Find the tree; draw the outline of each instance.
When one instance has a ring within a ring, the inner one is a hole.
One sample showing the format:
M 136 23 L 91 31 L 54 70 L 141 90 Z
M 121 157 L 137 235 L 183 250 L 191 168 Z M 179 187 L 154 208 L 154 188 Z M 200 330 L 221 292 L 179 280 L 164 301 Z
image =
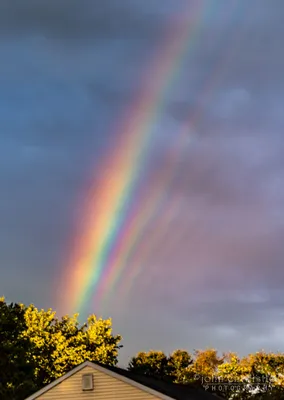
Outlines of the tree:
M 195 350 L 194 354 L 195 358 L 191 368 L 194 373 L 199 376 L 214 377 L 216 376 L 218 369 L 218 367 L 222 364 L 224 360 L 224 356 L 220 357 L 219 358 L 218 353 L 216 349 L 207 348 L 209 349 L 201 350 Z
M 189 367 L 193 364 L 193 359 L 191 355 L 185 350 L 176 350 L 168 357 L 167 366 L 167 373 L 171 376 L 172 376 L 174 384 L 175 383 L 189 383 L 191 380 L 190 371 Z
M 260 400 L 269 399 L 284 399 L 284 355 L 280 353 L 267 353 L 263 351 L 256 352 L 258 353 L 248 355 L 245 359 L 250 369 L 250 373 L 249 380 L 252 386 L 256 387 L 258 391 L 253 399 L 262 399 Z
M 239 359 L 236 354 L 231 354 L 231 358 L 218 367 L 218 376 L 222 383 L 226 380 L 231 382 L 231 386 L 238 386 L 241 390 L 226 393 L 229 399 L 234 393 L 234 399 L 238 399 L 242 400 L 247 399 L 257 399 L 262 400 L 271 399 L 284 399 L 283 386 L 284 358 L 282 354 L 265 353 L 263 350 L 254 354 L 250 354 L 242 359 Z
M 160 379 L 164 379 L 168 376 L 167 371 L 168 357 L 161 351 L 154 351 L 152 350 L 148 352 L 140 352 L 134 357 L 130 361 L 128 366 L 128 370 L 136 373 L 157 378 Z
M 5 299 L 0 299 L 0 396 L 1 400 L 21 400 L 33 392 L 69 371 L 74 367 L 87 360 L 109 365 L 117 364 L 118 351 L 120 347 L 121 335 L 112 335 L 112 323 L 111 319 L 104 320 L 93 315 L 88 318 L 87 322 L 80 326 L 77 319 L 78 313 L 71 317 L 67 316 L 58 319 L 55 312 L 51 309 L 46 310 L 38 310 L 34 305 L 26 306 L 19 304 L 6 304 Z
M 188 370 L 188 374 L 190 379 L 194 381 L 196 385 L 200 385 L 208 391 L 215 394 L 219 394 L 218 383 L 218 368 L 224 361 L 224 355 L 220 357 L 218 354 L 217 350 L 210 348 L 203 350 L 195 350 L 194 355 L 194 361 Z
M 246 359 L 240 359 L 236 353 L 229 353 L 224 355 L 223 359 L 223 363 L 218 366 L 218 371 L 217 373 L 219 386 L 221 387 L 221 392 L 222 393 L 218 392 L 219 395 L 227 399 L 231 399 L 233 395 L 233 399 L 247 399 L 251 397 L 250 382 L 249 378 L 250 376 L 250 367 Z
M 167 357 L 163 351 L 151 351 L 147 352 L 139 352 L 136 356 L 132 358 L 128 366 L 128 370 L 136 373 L 161 379 L 169 382 L 180 383 L 189 383 L 190 380 L 189 375 L 189 366 L 193 363 L 192 356 L 185 350 L 177 350 Z
M 0 396 L 1 400 L 19 400 L 29 395 L 36 387 L 33 377 L 34 367 L 32 360 L 28 361 L 27 358 L 27 353 L 31 351 L 31 345 L 28 339 L 23 337 L 22 333 L 25 328 L 24 307 L 19 304 L 7 304 L 4 298 L 0 298 L 0 369 L 1 373 L 0 378 Z
M 23 332 L 23 336 L 29 339 L 33 345 L 32 350 L 29 354 L 29 360 L 34 359 L 36 364 L 35 373 L 35 377 L 39 386 L 46 384 L 68 372 L 75 366 L 80 364 L 86 360 L 93 361 L 108 365 L 115 365 L 117 362 L 119 343 L 121 340 L 121 335 L 112 335 L 112 319 L 104 320 L 93 315 L 90 316 L 85 324 L 79 326 L 78 319 L 78 313 L 71 317 L 66 315 L 59 319 L 55 317 L 56 313 L 50 309 L 46 311 L 44 310 L 39 310 L 32 305 L 26 308 L 25 318 L 27 329 Z

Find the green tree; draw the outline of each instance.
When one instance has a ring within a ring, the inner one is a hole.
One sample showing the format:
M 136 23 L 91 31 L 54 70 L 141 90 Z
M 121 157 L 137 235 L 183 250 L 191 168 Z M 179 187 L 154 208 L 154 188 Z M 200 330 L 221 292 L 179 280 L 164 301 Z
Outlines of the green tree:
M 232 399 L 232 395 L 234 399 L 242 399 L 244 400 L 250 398 L 251 394 L 250 385 L 250 371 L 251 369 L 246 359 L 240 359 L 236 353 L 229 353 L 224 356 L 223 363 L 218 366 L 218 382 L 222 388 L 222 393 L 219 393 L 219 395 L 227 399 Z
M 24 397 L 28 396 L 36 387 L 35 383 L 33 379 L 34 375 L 34 366 L 32 360 L 28 360 L 27 355 L 31 350 L 31 346 L 28 338 L 24 338 L 22 335 L 23 330 L 26 328 L 24 315 L 25 311 L 23 306 L 19 304 L 7 304 L 4 298 L 0 298 L 0 385 L 0 396 L 1 400 L 20 400 Z
M 0 304 L 0 400 L 21 400 L 33 392 L 69 371 L 75 366 L 87 360 L 109 365 L 117 364 L 118 351 L 120 347 L 121 336 L 112 334 L 112 323 L 111 319 L 104 320 L 93 315 L 88 318 L 87 322 L 80 326 L 77 319 L 79 315 L 65 316 L 60 319 L 56 317 L 56 313 L 52 309 L 44 310 L 38 310 L 34 305 L 26 306 L 19 304 L 7 304 L 2 297 Z
M 168 357 L 167 366 L 167 373 L 171 376 L 174 383 L 183 383 L 181 384 L 189 383 L 192 379 L 190 372 L 190 367 L 193 363 L 193 359 L 191 355 L 185 350 L 176 350 Z
M 148 352 L 140 352 L 134 357 L 130 361 L 128 366 L 128 370 L 136 373 L 161 379 L 165 379 L 167 376 L 170 380 L 170 377 L 167 372 L 168 360 L 167 356 L 161 351 L 154 351 L 152 350 Z
M 29 356 L 29 360 L 35 360 L 36 365 L 35 372 L 35 377 L 39 386 L 46 384 L 55 379 L 61 376 L 70 370 L 75 366 L 87 360 L 97 362 L 108 365 L 114 365 L 117 363 L 118 351 L 120 347 L 121 335 L 112 335 L 112 323 L 111 319 L 104 320 L 93 315 L 90 316 L 85 324 L 79 326 L 78 319 L 78 313 L 71 317 L 65 315 L 60 319 L 56 318 L 56 313 L 50 309 L 46 311 L 38 309 L 31 304 L 25 311 L 25 318 L 27 329 L 23 332 L 23 336 L 29 339 L 33 346 Z
M 128 370 L 140 374 L 153 377 L 167 381 L 177 383 L 190 383 L 189 373 L 190 374 L 189 368 L 193 361 L 191 355 L 185 350 L 177 350 L 168 356 L 164 352 L 152 350 L 148 352 L 139 352 L 136 356 L 132 358 L 128 366 Z

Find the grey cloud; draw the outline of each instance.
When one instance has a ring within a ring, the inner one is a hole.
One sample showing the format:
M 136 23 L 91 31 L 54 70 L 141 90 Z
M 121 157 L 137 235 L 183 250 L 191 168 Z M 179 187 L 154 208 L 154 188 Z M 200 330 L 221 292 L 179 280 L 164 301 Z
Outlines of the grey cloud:
M 168 113 L 178 121 L 188 120 L 193 115 L 199 114 L 200 118 L 196 123 L 201 130 L 206 119 L 205 129 L 211 130 L 212 126 L 230 119 L 230 130 L 235 126 L 260 128 L 264 126 L 278 130 L 283 128 L 283 113 L 279 110 L 279 106 L 283 101 L 282 74 L 284 59 L 283 54 L 280 50 L 283 33 L 283 26 L 281 22 L 284 14 L 283 3 L 276 1 L 268 8 L 267 3 L 258 4 L 254 7 L 252 2 L 240 3 L 240 15 L 239 22 L 233 30 L 218 24 L 217 28 L 212 20 L 206 25 L 186 58 L 185 67 L 180 80 L 182 83 L 180 88 L 169 102 Z M 235 97 L 233 105 L 231 95 L 240 91 L 247 92 L 248 98 L 241 103 Z M 234 13 L 229 16 L 228 21 L 234 22 Z
M 237 351 L 241 356 L 264 348 L 268 351 L 279 351 L 282 347 L 283 327 L 281 310 L 265 305 L 262 309 L 262 304 L 254 304 L 244 301 L 240 303 L 232 301 L 224 296 L 223 301 L 214 302 L 214 293 L 209 291 L 212 300 L 206 303 L 202 300 L 204 292 L 200 292 L 193 297 L 189 295 L 183 299 L 188 305 L 173 307 L 172 303 L 166 302 L 161 305 L 162 297 L 155 302 L 152 295 L 149 301 L 145 298 L 141 301 L 135 301 L 135 295 L 127 309 L 129 315 L 129 308 L 144 316 L 142 321 L 138 320 L 134 322 L 131 317 L 118 311 L 120 317 L 116 322 L 117 326 L 121 327 L 120 331 L 124 333 L 124 338 L 127 343 L 134 332 L 144 328 L 144 335 L 139 340 L 139 349 L 148 350 L 154 348 L 170 352 L 178 348 L 185 348 L 191 352 L 195 349 L 202 349 L 213 346 L 221 351 Z M 135 354 L 136 350 L 132 345 L 122 350 L 122 361 Z M 158 317 L 164 334 L 157 330 L 155 322 Z M 128 326 L 129 330 L 123 327 Z M 244 296 L 249 294 L 244 292 Z
M 178 209 L 173 223 L 160 232 L 160 240 L 145 263 L 141 259 L 142 269 L 135 287 L 135 303 L 138 307 L 139 303 L 160 309 L 160 303 L 169 314 L 179 315 L 178 319 L 186 318 L 199 328 L 205 324 L 223 328 L 226 324 L 240 331 L 239 341 L 247 337 L 257 336 L 259 328 L 269 336 L 275 319 L 279 318 L 283 304 L 279 292 L 283 285 L 283 218 L 279 220 L 272 218 L 276 207 L 281 212 L 283 202 L 278 203 L 283 193 L 278 192 L 276 197 L 271 197 L 266 186 L 279 172 L 283 179 L 282 144 L 280 137 L 254 136 L 233 137 L 219 134 L 214 138 L 208 137 L 198 144 L 184 165 L 184 173 L 176 183 L 172 192 L 168 194 L 168 198 L 185 194 L 183 206 Z M 263 303 L 249 298 L 252 293 L 257 293 L 262 290 L 270 295 Z M 156 220 L 151 227 L 154 239 L 161 228 Z M 243 293 L 244 300 L 240 303 L 239 298 L 230 298 L 236 290 Z M 137 248 L 137 253 L 142 255 L 143 238 Z M 214 299 L 218 293 L 225 293 L 220 301 Z M 171 210 L 166 207 L 160 212 L 165 215 Z M 203 320 L 199 320 L 199 312 L 204 314 Z M 147 299 L 142 297 L 147 289 Z M 146 239 L 150 240 L 151 229 Z M 138 261 L 134 258 L 133 263 Z
M 167 107 L 167 113 L 175 119 L 175 120 L 183 122 L 184 121 L 189 121 L 193 115 L 197 107 L 197 103 L 192 100 L 191 102 L 185 101 L 172 101 Z
M 154 201 L 155 188 L 162 199 L 128 260 L 125 272 L 140 271 L 129 290 L 127 308 L 117 303 L 105 310 L 106 316 L 113 315 L 115 329 L 124 335 L 129 356 L 142 347 L 157 347 L 172 350 L 178 347 L 194 348 L 217 344 L 222 350 L 251 350 L 258 335 L 257 346 L 268 342 L 262 337 L 265 333 L 280 344 L 282 298 L 278 295 L 283 286 L 283 228 L 284 175 L 283 152 L 283 73 L 282 30 L 283 0 L 240 1 L 240 21 L 233 28 L 241 28 L 239 47 L 234 47 L 227 63 L 226 58 L 237 32 L 230 30 L 235 14 L 228 18 L 216 8 L 200 26 L 201 30 L 189 44 L 181 70 L 171 79 L 160 109 L 152 123 L 149 158 L 145 157 L 145 193 Z M 100 161 L 106 147 L 114 149 L 122 117 L 129 115 L 133 102 L 139 95 L 148 65 L 160 52 L 172 12 L 180 13 L 186 2 L 172 1 L 67 1 L 19 1 L 1 1 L 0 8 L 1 55 L 0 76 L 0 220 L 1 287 L 12 300 L 33 301 L 40 307 L 55 306 L 50 290 L 44 292 L 42 284 L 54 289 L 54 279 L 64 263 L 72 235 L 77 230 L 87 189 L 95 183 L 100 174 Z M 178 144 L 183 121 L 189 121 L 187 149 L 175 165 L 170 167 L 173 146 Z M 147 256 L 142 251 L 147 240 L 155 245 Z M 162 178 L 166 174 L 174 179 L 166 183 Z M 229 2 L 218 1 L 220 9 Z M 171 218 L 165 224 L 163 217 L 170 214 Z M 197 8 L 200 0 L 191 3 Z M 21 282 L 14 280 L 18 273 Z
M 34 0 L 28 0 L 24 3 L 18 0 L 12 2 L 6 1 L 1 2 L 0 11 L 0 23 L 2 35 L 8 34 L 17 35 L 18 33 L 42 35 L 56 39 L 105 39 L 121 37 L 142 37 L 152 35 L 159 32 L 160 27 L 157 23 L 157 15 L 147 14 L 137 10 L 134 4 L 130 2 L 112 0 L 114 1 L 98 0 L 93 1 L 85 0 L 78 2 L 74 0 L 57 2 L 55 0 L 38 2 Z

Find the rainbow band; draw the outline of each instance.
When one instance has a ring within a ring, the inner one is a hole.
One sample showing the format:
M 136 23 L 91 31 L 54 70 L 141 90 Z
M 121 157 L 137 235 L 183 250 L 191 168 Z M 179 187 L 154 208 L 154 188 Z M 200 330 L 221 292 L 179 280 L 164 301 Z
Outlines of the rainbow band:
M 86 217 L 82 228 L 73 250 L 62 280 L 65 296 L 58 300 L 62 309 L 74 312 L 82 311 L 95 292 L 97 301 L 106 301 L 109 295 L 115 288 L 126 267 L 127 260 L 147 227 L 147 222 L 154 217 L 162 204 L 166 204 L 166 192 L 172 183 L 177 172 L 176 164 L 185 149 L 184 142 L 190 144 L 189 135 L 190 127 L 194 126 L 200 115 L 197 109 L 194 118 L 189 120 L 177 136 L 176 147 L 170 156 L 169 166 L 161 175 L 161 190 L 156 192 L 139 210 L 129 212 L 129 207 L 132 203 L 139 187 L 140 173 L 145 166 L 152 147 L 152 128 L 163 107 L 165 95 L 178 75 L 177 71 L 180 67 L 185 56 L 195 43 L 194 38 L 201 28 L 201 21 L 212 9 L 203 9 L 203 2 L 199 1 L 195 9 L 194 22 L 177 25 L 177 20 L 172 24 L 174 28 L 171 33 L 164 50 L 150 69 L 143 90 L 123 124 L 116 132 L 117 141 L 115 151 L 111 152 L 101 167 L 100 179 L 91 190 L 86 209 Z M 127 280 L 127 286 L 131 287 L 131 280 Z M 139 270 L 133 276 L 139 276 Z M 218 68 L 218 75 L 222 69 Z
M 159 185 L 148 198 L 142 200 L 124 228 L 109 261 L 104 275 L 100 283 L 96 298 L 102 305 L 107 305 L 110 290 L 115 292 L 121 306 L 124 300 L 125 302 L 135 281 L 139 276 L 149 257 L 161 242 L 165 233 L 170 227 L 170 223 L 174 215 L 178 214 L 181 203 L 179 198 L 166 208 L 166 214 L 171 216 L 167 224 L 167 218 L 160 216 L 160 220 L 154 224 L 159 227 L 147 240 L 148 245 L 139 249 L 138 253 L 135 251 L 139 242 L 143 242 L 143 237 L 149 222 L 156 218 L 158 210 L 164 209 L 167 202 L 167 193 L 178 174 L 177 164 L 187 152 L 188 148 L 192 143 L 194 138 L 190 137 L 190 132 L 195 131 L 201 119 L 202 113 L 202 109 L 198 105 L 182 126 L 181 130 L 177 133 L 176 146 L 172 149 L 171 157 L 166 168 L 158 179 Z M 243 32 L 238 25 L 239 18 L 242 14 L 240 6 L 237 10 L 237 0 L 231 3 L 227 14 L 236 16 L 232 29 L 231 35 L 226 38 L 226 45 L 219 46 L 221 49 L 225 47 L 226 51 L 222 61 L 218 60 L 218 62 L 213 69 L 212 73 L 205 82 L 200 92 L 200 98 L 207 104 L 211 99 L 215 89 L 222 77 L 236 50 L 236 46 L 240 41 Z M 126 265 L 129 264 L 130 273 L 125 274 Z M 121 286 L 119 290 L 115 289 L 120 282 Z M 166 252 L 170 251 L 169 247 Z

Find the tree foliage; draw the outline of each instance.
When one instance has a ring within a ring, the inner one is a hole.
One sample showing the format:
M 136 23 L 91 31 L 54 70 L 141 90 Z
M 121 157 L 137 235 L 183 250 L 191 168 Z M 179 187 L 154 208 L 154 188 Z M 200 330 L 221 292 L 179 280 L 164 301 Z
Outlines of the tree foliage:
M 152 350 L 148 352 L 139 352 L 136 356 L 132 358 L 128 366 L 128 370 L 139 374 L 143 374 L 147 376 L 153 377 L 176 383 L 182 383 L 188 381 L 188 369 L 192 362 L 192 357 L 187 351 L 183 350 L 178 350 L 174 351 L 171 355 L 167 356 L 164 352 Z
M 19 304 L 7 304 L 4 298 L 0 298 L 0 369 L 1 373 L 0 378 L 0 398 L 4 400 L 7 399 L 20 400 L 22 396 L 26 396 L 36 388 L 33 378 L 34 366 L 32 360 L 29 361 L 26 356 L 27 352 L 31 350 L 31 346 L 29 340 L 23 337 L 22 333 L 25 328 L 24 307 Z
M 40 388 L 66 373 L 77 365 L 87 360 L 109 365 L 116 365 L 118 360 L 118 353 L 120 346 L 121 336 L 112 334 L 112 323 L 111 319 L 104 320 L 93 315 L 89 316 L 86 323 L 79 325 L 78 314 L 58 318 L 52 309 L 44 310 L 39 310 L 33 305 L 27 306 L 15 303 L 8 304 L 4 298 L 0 298 L 0 400 L 22 400 Z M 240 358 L 236 353 L 230 353 L 219 355 L 217 350 L 210 348 L 203 350 L 196 350 L 192 355 L 185 350 L 177 350 L 168 355 L 161 351 L 140 352 L 129 362 L 128 369 L 133 372 L 166 381 L 181 384 L 193 384 L 201 386 L 227 400 L 284 400 L 284 353 L 269 353 L 262 351 Z
M 194 362 L 192 366 L 192 370 L 196 376 L 213 376 L 215 375 L 217 371 L 219 366 L 223 363 L 224 357 L 222 356 L 223 357 L 218 356 L 218 354 L 217 350 L 210 348 L 209 349 L 201 350 L 195 350 L 195 357 Z
M 168 372 L 173 379 L 174 384 L 175 383 L 185 383 L 189 381 L 191 377 L 191 367 L 193 363 L 193 360 L 192 355 L 185 350 L 176 350 L 168 357 L 167 368 Z
M 166 355 L 161 351 L 154 351 L 152 350 L 148 352 L 140 352 L 134 357 L 130 361 L 128 368 L 128 370 L 132 371 L 136 373 L 141 374 L 159 379 L 163 379 L 168 376 L 167 371 L 167 364 L 168 360 Z
M 50 309 L 46 311 L 37 309 L 32 305 L 26 308 L 25 318 L 27 329 L 22 333 L 30 340 L 33 345 L 32 350 L 29 355 L 29 359 L 33 358 L 36 362 L 35 376 L 38 382 L 45 384 L 61 376 L 70 370 L 75 366 L 87 360 L 94 361 L 109 365 L 115 365 L 117 362 L 118 350 L 121 337 L 112 335 L 112 324 L 111 320 L 98 319 L 92 314 L 85 325 L 79 326 L 78 319 L 78 313 L 71 317 L 65 315 L 60 319 L 56 318 L 56 313 Z
M 6 304 L 5 299 L 1 299 L 0 306 L 0 368 L 5 374 L 1 372 L 0 395 L 1 400 L 11 399 L 16 400 L 25 398 L 27 394 L 32 392 L 64 374 L 76 366 L 87 360 L 109 365 L 116 365 L 120 346 L 121 336 L 112 334 L 112 323 L 111 319 L 104 320 L 93 315 L 88 318 L 87 322 L 80 326 L 78 320 L 78 314 L 71 316 L 64 316 L 60 319 L 56 317 L 56 313 L 52 309 L 44 310 L 39 310 L 33 305 L 26 306 L 17 304 Z
M 157 351 L 138 353 L 137 356 L 132 358 L 129 369 L 137 373 L 141 373 L 158 377 L 158 378 L 177 383 L 188 384 L 196 384 L 200 386 L 224 399 L 245 400 L 284 400 L 284 354 L 266 353 L 263 351 L 241 358 L 235 353 L 230 353 L 219 355 L 216 349 L 207 349 L 203 350 L 196 350 L 192 357 L 187 351 L 181 350 L 177 350 L 167 357 L 163 352 Z

